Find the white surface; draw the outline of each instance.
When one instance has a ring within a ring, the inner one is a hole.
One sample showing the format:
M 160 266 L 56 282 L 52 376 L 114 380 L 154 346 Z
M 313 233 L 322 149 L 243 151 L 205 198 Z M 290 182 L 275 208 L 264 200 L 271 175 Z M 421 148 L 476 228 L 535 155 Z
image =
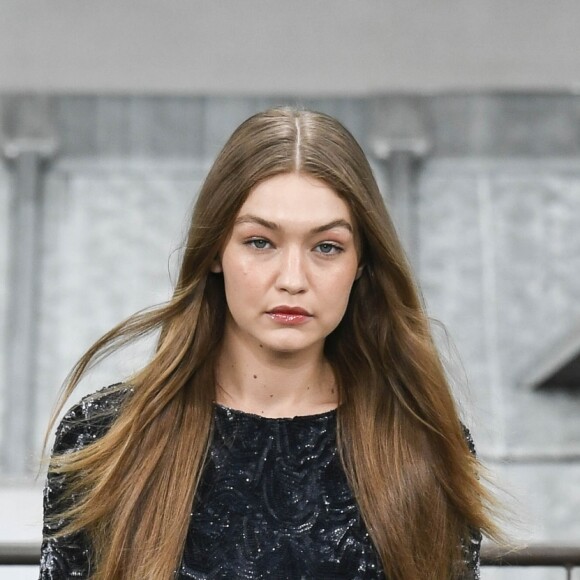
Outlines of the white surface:
M 40 544 L 42 535 L 42 486 L 14 485 L 0 485 L 0 543 L 27 543 Z M 38 566 L 0 566 L 0 580 L 38 580 Z
M 12 566 L 10 567 L 0 567 L 0 580 L 38 580 L 39 571 L 37 566 Z
M 266 0 L 224 0 L 209 2 L 141 0 L 138 4 L 113 0 L 94 2 L 74 0 L 3 0 L 0 4 L 0 90 L 131 92 L 246 93 L 358 94 L 383 90 L 434 90 L 454 88 L 574 88 L 580 80 L 580 36 L 576 27 L 580 19 L 580 4 L 575 0 L 472 0 L 468 3 L 457 0 L 387 0 L 296 0 L 289 2 Z
M 5 485 L 0 487 L 0 543 L 29 543 L 40 544 L 42 533 L 42 486 L 11 486 Z

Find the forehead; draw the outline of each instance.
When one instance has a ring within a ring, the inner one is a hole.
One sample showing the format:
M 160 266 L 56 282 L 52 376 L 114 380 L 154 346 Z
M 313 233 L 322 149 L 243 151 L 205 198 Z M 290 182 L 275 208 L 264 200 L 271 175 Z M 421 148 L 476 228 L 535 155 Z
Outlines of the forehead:
M 297 220 L 314 225 L 342 218 L 352 224 L 351 212 L 346 202 L 331 188 L 323 182 L 315 178 L 296 173 L 290 173 L 275 176 L 265 180 L 257 185 L 250 193 L 241 208 L 238 215 L 251 214 L 282 223 L 288 219 Z

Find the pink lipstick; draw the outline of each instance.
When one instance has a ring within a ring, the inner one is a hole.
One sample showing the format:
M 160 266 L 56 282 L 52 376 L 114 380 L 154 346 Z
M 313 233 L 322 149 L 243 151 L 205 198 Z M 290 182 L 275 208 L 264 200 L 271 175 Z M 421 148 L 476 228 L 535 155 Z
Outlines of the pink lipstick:
M 307 311 L 299 307 L 283 306 L 279 306 L 267 312 L 267 313 L 272 320 L 280 324 L 287 325 L 300 325 L 305 323 L 312 319 L 312 315 Z

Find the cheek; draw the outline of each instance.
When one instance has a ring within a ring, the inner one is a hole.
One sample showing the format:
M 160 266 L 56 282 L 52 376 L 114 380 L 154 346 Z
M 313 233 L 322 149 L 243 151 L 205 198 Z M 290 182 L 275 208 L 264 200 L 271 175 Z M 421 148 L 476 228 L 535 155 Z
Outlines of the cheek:
M 348 283 L 344 288 L 341 288 L 340 296 L 337 296 L 337 305 L 336 307 L 337 315 L 341 320 L 344 315 L 346 311 L 348 305 L 352 284 Z
M 248 262 L 239 261 L 234 267 L 227 270 L 224 269 L 224 277 L 228 284 L 237 291 L 244 292 L 252 288 L 256 288 L 260 286 L 265 276 L 265 270 L 258 268 L 254 265 Z
M 321 295 L 327 298 L 329 308 L 332 312 L 333 316 L 342 316 L 347 306 L 353 284 L 355 279 L 356 269 L 349 269 L 346 271 L 341 271 L 332 276 L 325 276 L 320 280 L 323 287 Z
M 242 308 L 248 301 L 253 302 L 265 294 L 261 278 L 260 271 L 250 267 L 242 262 L 238 261 L 233 268 L 229 266 L 226 260 L 223 264 L 223 273 L 226 297 L 230 310 Z
M 249 266 L 243 258 L 236 251 L 231 250 L 224 252 L 222 259 L 222 271 L 226 286 L 230 286 L 235 287 L 235 284 L 245 280 L 251 279 L 251 274 Z
M 333 278 L 335 287 L 343 292 L 348 294 L 355 280 L 358 266 L 358 261 L 355 256 L 351 256 L 346 264 L 344 264 L 334 272 Z

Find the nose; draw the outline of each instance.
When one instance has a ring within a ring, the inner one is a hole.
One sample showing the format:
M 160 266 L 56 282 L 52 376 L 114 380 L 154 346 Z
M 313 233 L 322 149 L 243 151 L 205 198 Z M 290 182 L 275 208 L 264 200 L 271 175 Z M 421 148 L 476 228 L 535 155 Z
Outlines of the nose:
M 288 248 L 281 253 L 278 276 L 276 285 L 279 290 L 284 291 L 290 294 L 297 294 L 305 292 L 307 288 L 307 274 L 305 270 L 305 266 L 304 259 L 299 248 Z

